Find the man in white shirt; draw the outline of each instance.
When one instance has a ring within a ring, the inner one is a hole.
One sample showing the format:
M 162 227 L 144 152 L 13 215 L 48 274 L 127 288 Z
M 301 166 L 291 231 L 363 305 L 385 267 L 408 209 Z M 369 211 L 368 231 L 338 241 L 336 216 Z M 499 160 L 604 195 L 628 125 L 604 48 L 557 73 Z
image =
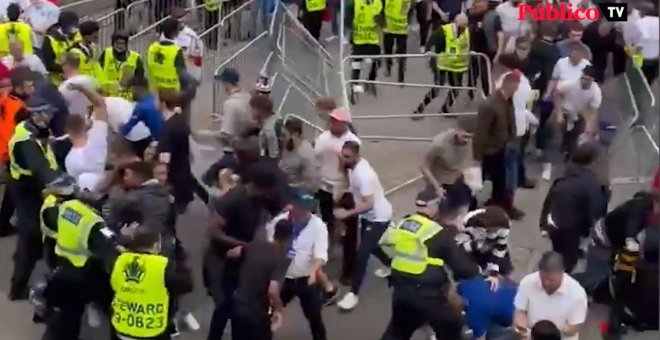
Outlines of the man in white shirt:
M 349 130 L 349 126 L 351 121 L 349 112 L 344 109 L 333 109 L 329 115 L 329 127 L 316 138 L 314 145 L 315 155 L 317 166 L 320 170 L 321 185 L 317 195 L 321 216 L 328 226 L 331 235 L 333 234 L 335 218 L 333 213 L 334 203 L 340 196 L 346 186 L 344 174 L 340 170 L 340 152 L 345 142 L 350 141 L 360 143 L 359 138 Z
M 48 72 L 47 71 L 43 63 L 39 57 L 35 55 L 30 53 L 26 54 L 24 51 L 23 41 L 17 40 L 10 43 L 9 50 L 9 55 L 5 56 L 2 61 L 8 68 L 12 69 L 18 67 L 26 67 L 33 71 L 41 74 L 46 76 Z
M 532 326 L 542 320 L 548 320 L 554 323 L 561 331 L 563 340 L 578 340 L 578 335 L 581 325 L 585 322 L 588 306 L 587 294 L 583 287 L 574 279 L 564 272 L 564 265 L 562 255 L 551 251 L 543 254 L 539 264 L 539 271 L 527 275 L 520 282 L 517 294 L 514 300 L 515 311 L 514 318 L 514 326 L 517 332 L 525 338 L 529 337 Z
M 70 84 L 75 84 L 76 87 L 84 87 L 88 90 L 94 90 L 98 88 L 98 84 L 95 79 L 89 76 L 79 74 L 79 67 L 81 60 L 76 54 L 67 53 L 64 57 L 62 64 L 62 68 L 66 79 L 59 87 L 59 91 L 65 100 L 70 114 L 77 114 L 86 118 L 90 116 L 91 112 L 91 104 L 87 97 L 79 91 L 75 90 L 70 90 Z
M 660 21 L 658 15 L 654 16 L 644 16 L 636 23 L 641 33 L 638 43 L 643 59 L 642 70 L 649 84 L 652 85 L 658 75 L 659 65 L 658 56 L 659 58 L 660 42 Z
M 184 50 L 184 55 L 186 58 L 186 63 L 188 74 L 194 78 L 198 83 L 201 82 L 202 72 L 202 65 L 204 49 L 204 45 L 202 41 L 194 30 L 188 26 L 186 22 L 189 20 L 190 16 L 186 10 L 182 8 L 177 7 L 172 9 L 171 13 L 171 17 L 179 21 L 181 28 L 178 34 L 174 40 L 175 44 Z M 162 35 L 161 40 L 165 38 Z
M 73 146 L 65 158 L 65 166 L 68 174 L 78 181 L 83 174 L 93 174 L 97 177 L 103 177 L 106 165 L 108 147 L 107 144 L 108 134 L 107 111 L 102 97 L 94 91 L 88 89 L 84 86 L 72 83 L 68 85 L 68 89 L 72 91 L 78 91 L 88 98 L 88 100 L 94 104 L 94 115 L 91 121 L 91 126 L 88 130 L 87 120 L 83 116 L 77 115 L 71 115 L 67 117 L 66 126 L 66 131 Z
M 281 301 L 286 306 L 295 296 L 299 299 L 303 312 L 309 323 L 313 340 L 327 340 L 326 331 L 321 315 L 322 304 L 321 295 L 318 289 L 318 278 L 322 268 L 328 260 L 328 232 L 325 223 L 317 216 L 312 213 L 317 203 L 313 195 L 305 191 L 301 191 L 296 194 L 291 211 L 278 217 L 289 219 L 293 225 L 293 232 L 292 241 L 287 253 L 291 261 L 281 291 Z M 268 238 L 272 240 L 274 235 L 274 228 L 276 224 L 272 223 L 267 227 Z
M 495 8 L 495 12 L 499 15 L 504 35 L 504 43 L 507 52 L 512 52 L 515 43 L 515 39 L 520 36 L 523 30 L 523 25 L 527 22 L 524 20 L 519 20 L 519 15 L 520 11 L 519 6 L 522 2 L 519 0 L 508 0 L 500 4 Z
M 359 216 L 360 228 L 360 240 L 351 286 L 351 291 L 344 296 L 337 304 L 342 310 L 352 310 L 358 303 L 358 296 L 366 271 L 370 254 L 376 256 L 384 266 L 389 268 L 391 260 L 378 245 L 379 241 L 383 234 L 390 224 L 392 217 L 392 207 L 386 197 L 378 176 L 368 161 L 360 156 L 360 143 L 353 141 L 347 141 L 342 148 L 341 153 L 342 165 L 348 170 L 349 187 L 355 201 L 355 207 L 349 210 L 341 208 L 335 209 L 335 218 L 344 219 L 351 216 Z
M 121 127 L 127 123 L 130 119 L 136 104 L 120 97 L 105 97 L 105 102 L 108 114 L 108 121 L 109 127 L 114 133 L 121 134 Z M 153 139 L 150 130 L 144 123 L 140 121 L 124 136 L 132 145 L 135 151 L 146 150 Z M 137 155 L 141 157 L 144 155 Z

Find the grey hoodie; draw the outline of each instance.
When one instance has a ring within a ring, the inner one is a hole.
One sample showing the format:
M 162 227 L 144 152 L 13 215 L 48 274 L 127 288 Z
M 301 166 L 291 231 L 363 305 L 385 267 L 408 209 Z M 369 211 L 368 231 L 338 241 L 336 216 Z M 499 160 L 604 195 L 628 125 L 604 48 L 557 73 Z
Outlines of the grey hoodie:
M 152 179 L 144 183 L 141 187 L 134 189 L 125 192 L 115 199 L 110 202 L 110 211 L 108 219 L 109 225 L 118 231 L 124 224 L 137 221 L 142 221 L 141 225 L 159 233 L 165 232 L 167 228 L 167 221 L 170 208 L 170 193 L 167 187 L 162 186 Z

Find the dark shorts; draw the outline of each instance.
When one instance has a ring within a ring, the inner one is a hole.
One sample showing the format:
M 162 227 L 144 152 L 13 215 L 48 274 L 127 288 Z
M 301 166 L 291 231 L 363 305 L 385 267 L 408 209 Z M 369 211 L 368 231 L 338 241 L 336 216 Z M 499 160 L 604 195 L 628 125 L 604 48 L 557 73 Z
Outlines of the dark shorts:
M 380 55 L 381 53 L 381 49 L 380 45 L 374 45 L 370 44 L 362 45 L 357 45 L 353 44 L 352 47 L 352 54 L 355 55 Z

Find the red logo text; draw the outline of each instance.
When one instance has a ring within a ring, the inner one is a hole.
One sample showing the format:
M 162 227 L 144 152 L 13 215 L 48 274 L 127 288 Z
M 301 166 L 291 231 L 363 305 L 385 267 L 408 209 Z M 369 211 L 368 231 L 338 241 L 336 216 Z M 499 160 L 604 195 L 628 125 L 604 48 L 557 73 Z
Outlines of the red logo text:
M 593 21 L 598 19 L 600 15 L 598 8 L 584 8 L 578 7 L 574 8 L 572 4 L 561 3 L 557 6 L 553 6 L 550 4 L 540 4 L 534 7 L 526 4 L 520 4 L 518 7 L 518 20 L 526 20 L 531 14 L 531 19 L 535 21 L 551 21 L 558 20 L 562 21 L 589 20 Z

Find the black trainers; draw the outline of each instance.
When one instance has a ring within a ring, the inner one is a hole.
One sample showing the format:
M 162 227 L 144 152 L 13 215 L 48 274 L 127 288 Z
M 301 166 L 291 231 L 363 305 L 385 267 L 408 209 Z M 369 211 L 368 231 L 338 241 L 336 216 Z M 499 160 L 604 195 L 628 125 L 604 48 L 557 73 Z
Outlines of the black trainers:
M 340 290 L 338 287 L 334 287 L 333 290 L 323 292 L 322 297 L 322 302 L 324 306 L 328 306 L 332 305 L 336 303 L 339 297 Z

